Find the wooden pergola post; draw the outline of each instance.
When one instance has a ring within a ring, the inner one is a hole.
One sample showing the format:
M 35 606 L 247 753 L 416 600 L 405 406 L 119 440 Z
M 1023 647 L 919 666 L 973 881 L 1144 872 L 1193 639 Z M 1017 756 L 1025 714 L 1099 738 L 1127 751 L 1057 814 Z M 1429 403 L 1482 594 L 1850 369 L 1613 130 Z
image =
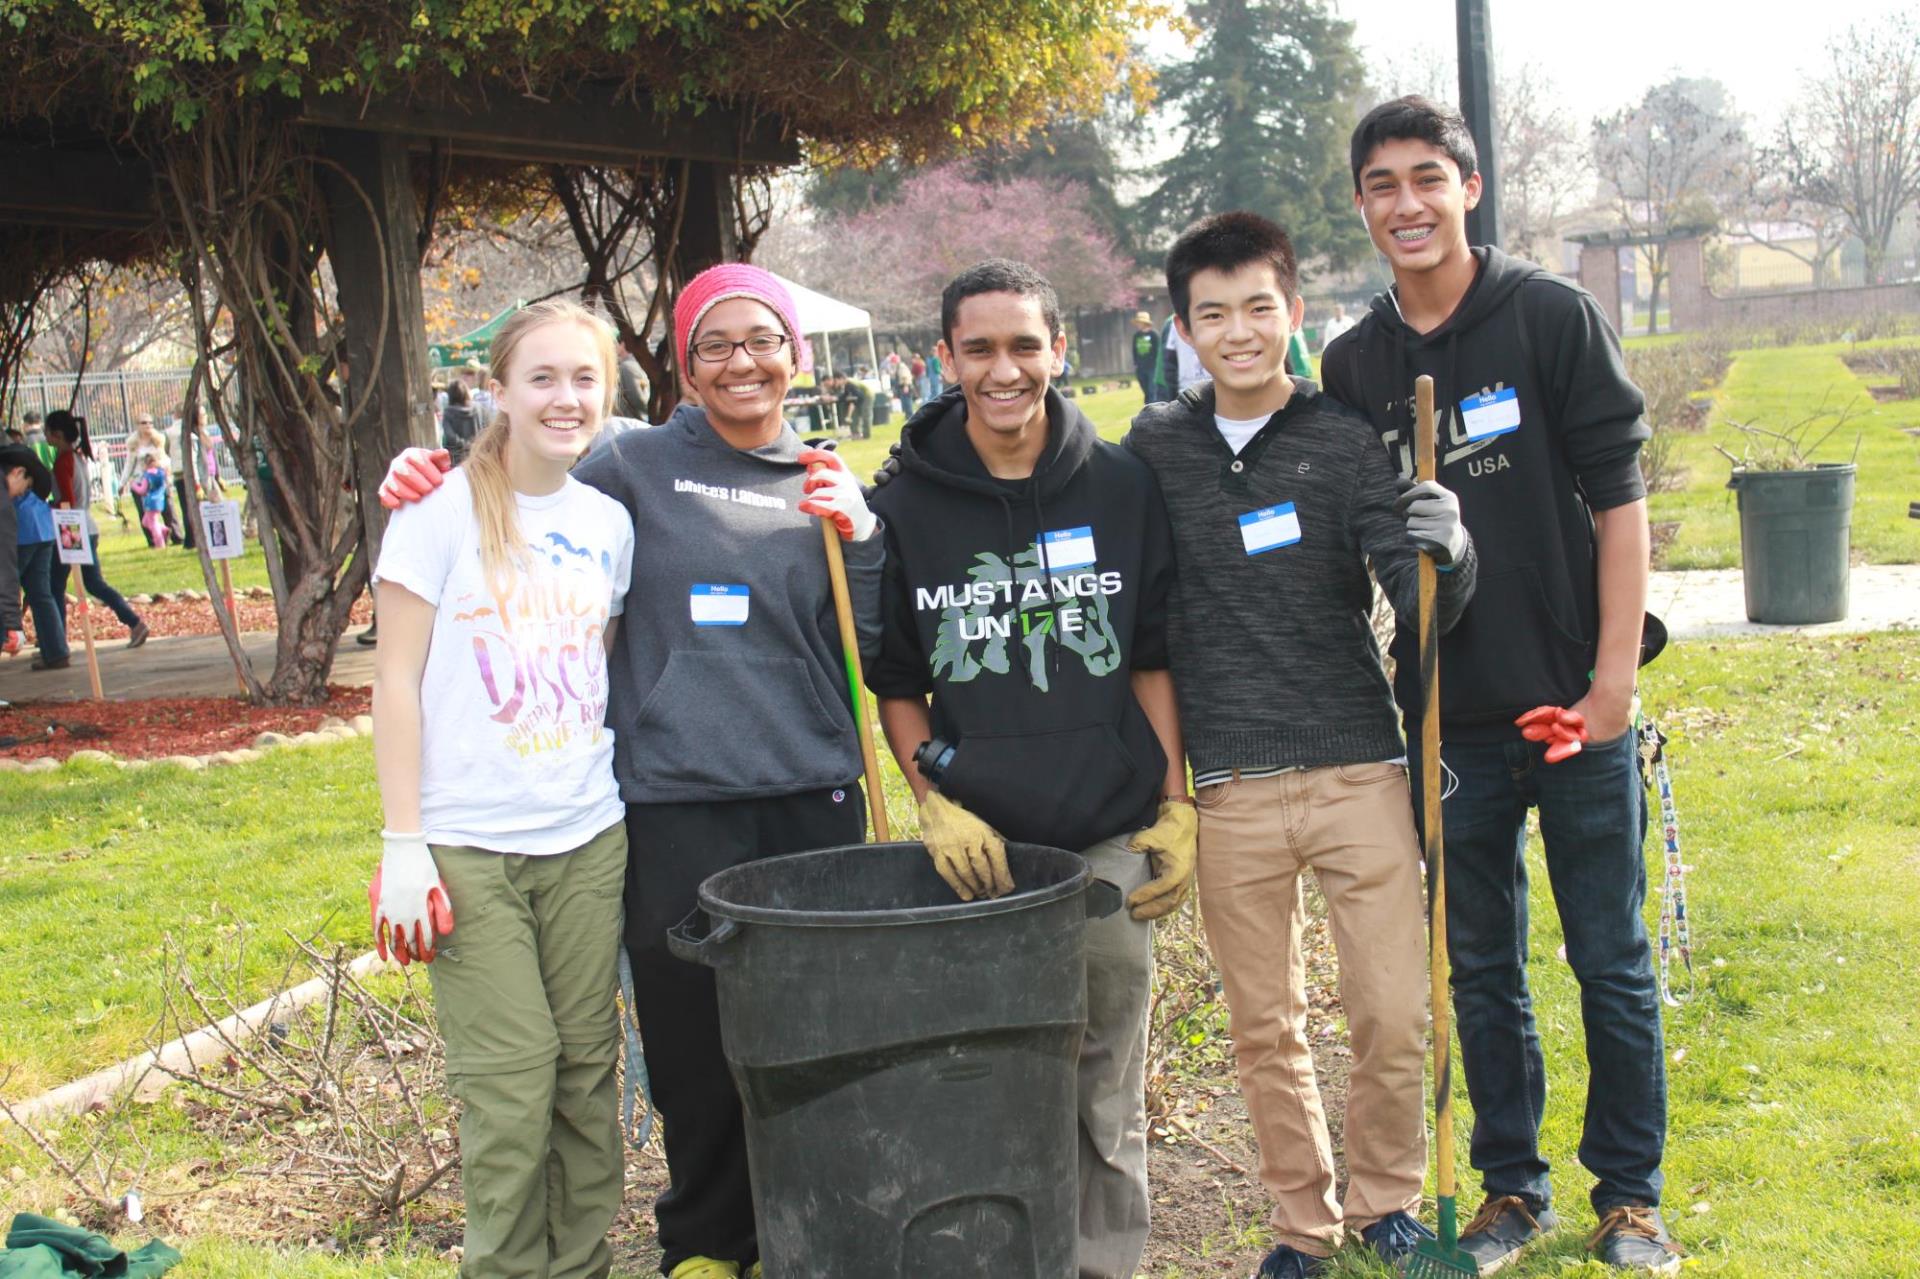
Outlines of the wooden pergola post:
M 325 170 L 329 207 L 327 248 L 345 321 L 348 411 L 362 411 L 351 438 L 353 477 L 366 535 L 365 555 L 376 562 L 387 515 L 374 496 L 392 457 L 407 446 L 435 444 L 434 408 L 429 391 L 424 309 L 419 272 L 419 223 L 405 137 L 393 134 L 329 128 L 324 133 L 324 152 L 351 180 Z

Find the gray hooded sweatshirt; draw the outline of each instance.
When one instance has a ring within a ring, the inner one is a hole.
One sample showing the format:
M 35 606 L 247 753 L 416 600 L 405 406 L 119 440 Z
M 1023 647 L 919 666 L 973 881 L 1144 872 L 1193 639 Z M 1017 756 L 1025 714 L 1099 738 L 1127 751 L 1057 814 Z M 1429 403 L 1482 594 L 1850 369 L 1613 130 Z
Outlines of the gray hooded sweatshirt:
M 608 723 L 615 733 L 615 771 L 623 799 L 630 804 L 764 798 L 847 784 L 862 773 L 843 654 L 818 518 L 798 511 L 806 471 L 797 461 L 804 444 L 789 427 L 770 444 L 751 450 L 734 449 L 711 428 L 702 409 L 684 404 L 661 426 L 620 435 L 582 461 L 573 475 L 623 504 L 636 526 L 633 574 L 611 663 Z M 843 545 L 856 626 L 870 644 L 877 637 L 884 540 L 879 534 Z

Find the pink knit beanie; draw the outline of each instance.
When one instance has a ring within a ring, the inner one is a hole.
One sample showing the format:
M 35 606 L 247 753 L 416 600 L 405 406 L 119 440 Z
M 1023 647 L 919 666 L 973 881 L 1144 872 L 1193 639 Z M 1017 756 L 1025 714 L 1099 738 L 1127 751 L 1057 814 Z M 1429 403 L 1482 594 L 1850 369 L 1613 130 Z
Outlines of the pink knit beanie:
M 702 271 L 680 291 L 673 312 L 675 347 L 682 371 L 690 367 L 689 346 L 701 320 L 713 306 L 728 299 L 747 298 L 758 301 L 776 313 L 795 347 L 798 371 L 807 372 L 814 366 L 810 345 L 802 336 L 793 299 L 780 281 L 764 269 L 745 263 L 722 263 Z

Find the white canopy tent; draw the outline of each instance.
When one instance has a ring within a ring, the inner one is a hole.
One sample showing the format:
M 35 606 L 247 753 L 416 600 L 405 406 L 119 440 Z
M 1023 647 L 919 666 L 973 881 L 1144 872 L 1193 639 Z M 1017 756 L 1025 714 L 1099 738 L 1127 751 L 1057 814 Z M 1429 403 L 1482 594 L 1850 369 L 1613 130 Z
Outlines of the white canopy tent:
M 776 275 L 793 297 L 803 335 L 821 337 L 826 374 L 833 374 L 833 358 L 830 334 L 864 330 L 869 351 L 869 368 L 877 376 L 879 369 L 870 313 L 849 303 L 839 300 Z

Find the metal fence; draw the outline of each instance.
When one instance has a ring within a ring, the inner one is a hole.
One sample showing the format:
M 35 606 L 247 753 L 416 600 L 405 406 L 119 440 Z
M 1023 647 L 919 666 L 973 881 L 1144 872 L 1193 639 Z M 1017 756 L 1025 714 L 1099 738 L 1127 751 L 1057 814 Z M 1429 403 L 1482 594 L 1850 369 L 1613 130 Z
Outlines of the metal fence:
M 148 416 L 171 436 L 179 430 L 191 371 L 175 370 L 123 370 L 87 373 L 79 377 L 57 374 L 23 376 L 16 381 L 15 413 L 37 411 L 43 416 L 55 409 L 67 409 L 86 419 L 96 458 L 93 480 L 96 500 L 113 501 L 118 497 L 135 424 L 141 416 Z M 219 466 L 222 484 L 232 485 L 242 479 L 229 449 L 220 446 L 220 428 L 209 412 L 203 394 L 201 420 Z

